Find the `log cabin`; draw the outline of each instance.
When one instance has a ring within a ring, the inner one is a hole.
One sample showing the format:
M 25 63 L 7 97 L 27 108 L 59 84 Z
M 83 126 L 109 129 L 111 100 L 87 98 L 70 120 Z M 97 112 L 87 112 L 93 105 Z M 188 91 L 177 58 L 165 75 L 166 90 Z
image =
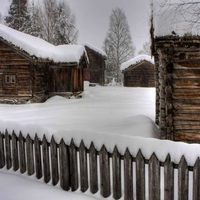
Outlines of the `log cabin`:
M 154 68 L 154 62 L 152 58 L 150 56 L 146 55 L 139 55 L 134 58 L 126 62 L 122 63 L 121 68 L 122 71 L 124 76 L 123 78 L 123 82 L 125 87 L 155 87 Z
M 151 31 L 152 45 L 152 52 L 154 56 L 156 76 L 156 122 L 162 131 L 162 138 L 177 141 L 182 141 L 190 143 L 200 143 L 200 68 L 200 37 L 197 29 L 184 30 L 191 24 L 187 24 L 189 20 L 185 19 L 185 21 L 179 21 L 180 17 L 175 5 L 174 10 L 165 8 L 164 11 L 153 6 L 153 11 L 156 15 L 153 14 Z M 168 10 L 170 10 L 170 14 L 169 16 Z M 190 15 L 184 15 L 188 17 Z
M 89 62 L 88 66 L 86 69 L 85 67 L 84 78 L 85 76 L 84 80 L 88 81 L 91 83 L 95 83 L 100 85 L 104 85 L 105 77 L 105 63 L 107 56 L 105 52 L 98 48 L 88 43 L 85 43 L 84 46 L 86 50 L 88 56 Z
M 41 39 L 15 30 L 3 25 L 0 25 L 0 103 L 26 103 L 27 101 L 34 102 L 44 102 L 47 98 L 56 94 L 74 93 L 83 91 L 83 70 L 87 67 L 88 61 L 87 55 L 83 46 L 79 45 L 67 45 L 55 46 Z

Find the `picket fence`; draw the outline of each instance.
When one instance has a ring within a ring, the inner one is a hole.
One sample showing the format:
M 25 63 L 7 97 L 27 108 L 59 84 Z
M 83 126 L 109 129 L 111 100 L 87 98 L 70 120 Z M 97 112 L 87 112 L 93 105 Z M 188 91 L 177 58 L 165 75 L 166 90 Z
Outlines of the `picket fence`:
M 146 196 L 150 200 L 160 200 L 162 191 L 165 200 L 174 200 L 174 185 L 176 180 L 174 177 L 174 171 L 178 169 L 178 200 L 188 200 L 189 182 L 189 171 L 193 172 L 192 200 L 198 200 L 200 197 L 200 159 L 198 158 L 194 166 L 188 166 L 184 156 L 181 159 L 179 164 L 175 164 L 170 161 L 170 156 L 169 154 L 164 162 L 159 161 L 155 153 L 153 153 L 149 160 L 145 159 L 140 149 L 134 158 L 127 149 L 124 155 L 121 156 L 116 146 L 111 154 L 109 153 L 104 145 L 98 152 L 92 142 L 89 149 L 86 149 L 83 140 L 78 148 L 72 139 L 67 146 L 62 138 L 59 144 L 56 144 L 53 135 L 49 144 L 44 134 L 42 141 L 40 140 L 36 133 L 34 141 L 28 134 L 25 139 L 20 131 L 18 138 L 14 131 L 10 135 L 7 130 L 5 133 L 0 133 L 0 169 L 5 167 L 8 169 L 13 168 L 14 171 L 20 170 L 21 174 L 26 172 L 29 176 L 35 174 L 38 179 L 43 178 L 45 183 L 52 182 L 53 187 L 59 183 L 62 189 L 68 191 L 75 191 L 79 189 L 83 192 L 89 190 L 94 194 L 100 190 L 103 199 L 112 195 L 113 199 L 135 200 L 145 200 Z M 160 175 L 161 168 L 164 168 L 164 188 L 161 187 Z M 145 185 L 146 180 L 146 166 L 148 166 L 148 191 Z

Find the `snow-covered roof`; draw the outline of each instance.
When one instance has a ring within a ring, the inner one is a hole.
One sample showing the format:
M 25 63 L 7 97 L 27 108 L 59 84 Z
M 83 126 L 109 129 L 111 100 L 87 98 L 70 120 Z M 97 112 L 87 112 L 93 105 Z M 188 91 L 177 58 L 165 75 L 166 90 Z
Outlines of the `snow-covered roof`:
M 195 36 L 200 34 L 200 30 L 198 24 L 196 20 L 198 16 L 197 15 L 199 12 L 200 7 L 200 2 L 196 0 L 189 1 L 183 0 L 167 0 L 169 1 L 163 0 L 153 0 L 153 4 L 152 8 L 153 12 L 154 36 L 156 37 L 169 36 L 175 36 L 195 35 Z
M 73 63 L 74 62 L 78 64 L 85 51 L 85 48 L 81 45 L 63 45 L 55 46 L 51 44 L 40 38 L 29 35 L 18 31 L 4 25 L 0 24 L 0 37 L 1 37 L 8 42 L 19 48 L 27 53 L 31 56 L 34 56 L 38 58 L 44 59 L 48 59 L 58 63 L 59 62 Z
M 84 43 L 81 45 L 86 46 L 93 50 L 101 55 L 105 57 L 107 57 L 106 53 L 101 49 L 98 48 L 89 43 Z
M 131 59 L 128 61 L 121 64 L 121 70 L 125 70 L 127 68 L 140 62 L 146 60 L 144 61 L 152 62 L 150 63 L 154 64 L 154 61 L 151 57 L 151 56 L 143 54 L 141 55 L 139 55 L 137 56 L 132 59 Z

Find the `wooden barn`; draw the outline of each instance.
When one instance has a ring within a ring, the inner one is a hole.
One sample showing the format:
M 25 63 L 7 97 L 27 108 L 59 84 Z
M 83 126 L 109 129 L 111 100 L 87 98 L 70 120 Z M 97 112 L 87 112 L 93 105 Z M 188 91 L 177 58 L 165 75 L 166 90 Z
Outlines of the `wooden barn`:
M 124 63 L 122 63 L 121 68 L 122 71 L 124 75 L 123 81 L 125 87 L 155 87 L 154 65 L 154 61 L 153 60 L 150 56 L 146 55 L 140 55 Z
M 188 34 L 178 27 L 187 27 L 177 21 L 178 25 L 173 20 L 169 25 L 165 23 L 161 26 L 163 16 L 163 21 L 166 21 L 165 15 L 159 14 L 157 13 L 153 20 L 153 25 L 151 30 L 152 36 L 152 51 L 155 59 L 156 77 L 156 121 L 163 133 L 163 138 L 178 141 L 183 141 L 191 143 L 200 143 L 200 69 L 200 36 L 196 36 L 196 32 Z M 169 16 L 176 20 L 172 14 L 172 16 L 168 15 Z
M 87 65 L 88 62 L 84 47 L 77 45 L 70 45 L 54 46 L 41 39 L 20 32 L 0 24 L 0 102 L 5 103 L 20 103 L 29 101 L 34 102 L 40 102 L 44 101 L 49 97 L 56 94 L 62 94 L 67 92 L 74 93 L 83 91 L 83 83 L 84 79 L 83 74 L 83 70 Z
M 92 45 L 87 43 L 88 44 L 84 44 L 84 46 L 86 50 L 88 57 L 89 61 L 88 68 L 85 68 L 85 73 L 84 77 L 85 80 L 90 82 L 91 83 L 95 83 L 97 84 L 104 85 L 105 77 L 105 65 L 106 57 L 107 57 L 105 53 L 100 49 Z

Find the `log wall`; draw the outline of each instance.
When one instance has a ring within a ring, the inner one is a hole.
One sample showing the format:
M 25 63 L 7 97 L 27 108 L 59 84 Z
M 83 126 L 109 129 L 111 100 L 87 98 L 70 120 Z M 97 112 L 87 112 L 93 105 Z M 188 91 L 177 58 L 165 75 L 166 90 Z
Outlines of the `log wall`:
M 127 87 L 155 87 L 155 76 L 154 65 L 146 61 L 141 61 L 141 62 L 131 66 L 126 69 L 125 68 L 124 75 L 124 86 Z
M 175 38 L 166 40 L 163 38 L 155 41 L 156 52 L 155 55 L 157 54 L 157 72 L 158 74 L 156 82 L 156 93 L 157 97 L 156 104 L 156 121 L 165 135 L 165 138 L 177 141 L 195 142 L 200 143 L 200 85 L 199 81 L 200 75 L 200 55 L 199 50 L 200 44 L 200 40 L 179 39 Z

